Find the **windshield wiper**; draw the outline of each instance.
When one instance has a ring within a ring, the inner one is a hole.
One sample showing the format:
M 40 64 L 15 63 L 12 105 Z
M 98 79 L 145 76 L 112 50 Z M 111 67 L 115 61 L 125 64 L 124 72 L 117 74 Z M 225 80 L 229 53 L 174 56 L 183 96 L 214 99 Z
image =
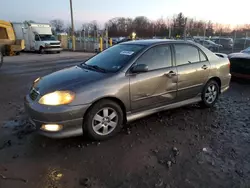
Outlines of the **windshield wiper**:
M 100 71 L 106 73 L 107 71 L 103 68 L 100 67 L 96 65 L 89 65 L 85 63 L 82 63 L 83 65 L 88 67 L 89 68 Z

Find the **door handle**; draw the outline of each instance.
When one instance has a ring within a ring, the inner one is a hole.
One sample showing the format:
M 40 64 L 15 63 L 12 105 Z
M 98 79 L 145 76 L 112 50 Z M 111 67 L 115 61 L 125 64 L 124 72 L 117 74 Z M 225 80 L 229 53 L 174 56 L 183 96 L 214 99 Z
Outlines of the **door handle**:
M 172 71 L 169 71 L 169 72 L 164 75 L 171 77 L 174 76 L 176 76 L 176 72 Z
M 203 65 L 201 68 L 205 70 L 206 69 L 209 67 L 207 65 Z

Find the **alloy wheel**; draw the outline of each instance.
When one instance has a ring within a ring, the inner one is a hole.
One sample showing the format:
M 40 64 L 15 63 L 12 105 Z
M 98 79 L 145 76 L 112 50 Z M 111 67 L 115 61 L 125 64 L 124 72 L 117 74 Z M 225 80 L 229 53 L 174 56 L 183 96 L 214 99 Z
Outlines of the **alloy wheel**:
M 218 90 L 216 86 L 217 85 L 212 84 L 210 85 L 209 85 L 205 93 L 205 99 L 208 104 L 212 104 L 216 99 L 217 98 Z
M 104 136 L 110 134 L 116 127 L 118 123 L 118 117 L 117 113 L 114 109 L 109 107 L 105 107 L 98 111 L 93 118 L 92 123 L 92 127 L 94 131 L 96 134 Z

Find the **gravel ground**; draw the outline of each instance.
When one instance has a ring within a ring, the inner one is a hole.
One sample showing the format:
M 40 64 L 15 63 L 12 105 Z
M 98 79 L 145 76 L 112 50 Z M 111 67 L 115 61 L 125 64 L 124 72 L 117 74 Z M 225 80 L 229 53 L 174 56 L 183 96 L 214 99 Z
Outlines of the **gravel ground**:
M 28 61 L 24 63 L 9 60 L 0 71 L 0 90 L 2 94 L 0 100 L 0 188 L 79 188 L 83 187 L 100 188 L 132 188 L 136 187 L 143 188 L 151 188 L 155 187 L 164 188 L 178 187 L 182 188 L 197 187 L 223 187 L 227 188 L 250 187 L 250 85 L 245 83 L 232 82 L 229 91 L 222 95 L 214 108 L 210 109 L 202 109 L 197 105 L 193 105 L 159 113 L 127 125 L 119 135 L 105 142 L 91 142 L 84 137 L 55 140 L 37 135 L 27 120 L 23 107 L 23 97 L 28 90 L 31 83 L 36 77 L 44 75 L 67 66 L 77 64 L 76 60 L 63 60 L 59 58 L 44 62 L 39 60 L 36 64 Z

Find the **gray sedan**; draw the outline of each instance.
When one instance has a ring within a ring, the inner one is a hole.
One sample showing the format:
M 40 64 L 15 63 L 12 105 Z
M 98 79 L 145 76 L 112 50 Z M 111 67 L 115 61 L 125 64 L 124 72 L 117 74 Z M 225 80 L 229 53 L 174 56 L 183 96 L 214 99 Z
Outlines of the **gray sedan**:
M 91 138 L 95 140 L 103 140 L 111 137 L 118 133 L 123 125 L 134 120 L 141 118 L 160 111 L 175 108 L 194 103 L 199 103 L 204 107 L 212 107 L 218 99 L 220 93 L 226 91 L 229 87 L 231 76 L 229 72 L 230 64 L 228 58 L 220 58 L 210 51 L 201 45 L 190 42 L 178 40 L 145 40 L 131 41 L 119 44 L 107 49 L 83 63 L 73 67 L 61 70 L 35 80 L 28 94 L 26 95 L 24 104 L 29 115 L 31 121 L 37 128 L 40 134 L 50 137 L 59 138 L 81 135 L 85 133 Z

